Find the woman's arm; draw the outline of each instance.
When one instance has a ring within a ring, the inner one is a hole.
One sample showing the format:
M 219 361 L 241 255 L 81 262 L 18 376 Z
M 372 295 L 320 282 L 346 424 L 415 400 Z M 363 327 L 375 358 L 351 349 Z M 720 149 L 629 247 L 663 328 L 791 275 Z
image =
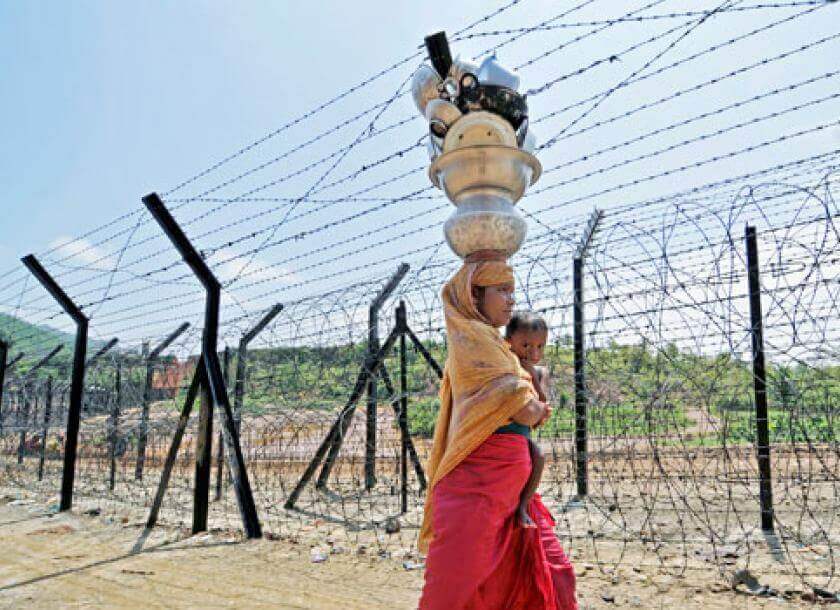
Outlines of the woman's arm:
M 546 412 L 547 406 L 545 403 L 538 400 L 531 399 L 523 408 L 512 416 L 513 421 L 520 424 L 528 426 L 533 426 L 542 420 Z

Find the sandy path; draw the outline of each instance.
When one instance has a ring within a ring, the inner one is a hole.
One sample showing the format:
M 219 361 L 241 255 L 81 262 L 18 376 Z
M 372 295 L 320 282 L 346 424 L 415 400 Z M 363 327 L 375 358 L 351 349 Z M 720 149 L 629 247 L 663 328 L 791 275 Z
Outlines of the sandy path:
M 136 523 L 120 523 L 104 518 L 73 514 L 45 514 L 45 505 L 31 501 L 13 501 L 7 496 L 0 499 L 0 608 L 158 607 L 163 608 L 223 607 L 339 610 L 414 609 L 422 586 L 422 570 L 405 570 L 398 560 L 346 553 L 330 555 L 325 563 L 312 563 L 309 546 L 280 541 L 242 541 L 233 533 L 220 532 L 190 537 L 183 531 L 159 528 L 144 541 L 142 552 L 132 553 L 142 530 Z M 682 579 L 629 568 L 606 574 L 581 561 L 578 565 L 580 608 L 709 609 L 795 608 L 811 606 L 802 602 L 754 598 L 732 592 L 711 570 Z
M 242 607 L 371 609 L 376 608 L 409 608 L 419 596 L 421 576 L 394 564 L 348 556 L 331 556 L 325 564 L 312 564 L 308 549 L 273 541 L 239 542 L 230 536 L 206 535 L 167 544 L 166 531 L 157 532 L 146 541 L 145 550 L 137 555 L 130 552 L 138 538 L 139 528 L 109 526 L 89 517 L 72 515 L 34 516 L 22 505 L 0 507 L 0 546 L 3 550 L 0 565 L 0 608 L 109 607 Z

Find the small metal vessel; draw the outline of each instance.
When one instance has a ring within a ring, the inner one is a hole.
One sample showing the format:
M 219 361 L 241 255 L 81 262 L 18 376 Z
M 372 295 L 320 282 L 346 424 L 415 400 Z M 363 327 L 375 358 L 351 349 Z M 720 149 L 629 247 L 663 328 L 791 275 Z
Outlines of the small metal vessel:
M 439 137 L 444 137 L 452 125 L 462 117 L 462 114 L 458 107 L 450 102 L 442 99 L 430 100 L 426 107 L 426 118 L 430 125 L 432 132 Z
M 412 94 L 414 102 L 420 113 L 425 116 L 426 107 L 431 100 L 439 98 L 440 94 L 438 87 L 443 81 L 436 71 L 430 65 L 422 64 L 415 73 L 412 79 Z

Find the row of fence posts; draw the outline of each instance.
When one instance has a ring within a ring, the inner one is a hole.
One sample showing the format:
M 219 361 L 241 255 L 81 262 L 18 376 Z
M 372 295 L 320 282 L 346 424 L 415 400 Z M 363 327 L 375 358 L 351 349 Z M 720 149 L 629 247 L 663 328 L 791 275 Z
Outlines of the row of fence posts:
M 144 204 L 206 290 L 205 320 L 202 338 L 202 352 L 191 387 L 191 395 L 201 390 L 201 403 L 196 460 L 196 477 L 194 491 L 193 532 L 207 530 L 208 494 L 209 490 L 213 407 L 218 404 L 223 413 L 224 445 L 228 455 L 229 472 L 236 491 L 237 500 L 247 537 L 261 537 L 261 529 L 238 437 L 240 416 L 234 417 L 228 398 L 226 381 L 221 370 L 216 349 L 218 334 L 221 285 L 212 273 L 158 196 L 153 193 L 143 198 Z M 89 319 L 64 291 L 35 256 L 30 254 L 21 259 L 24 265 L 76 324 L 76 330 L 67 414 L 59 511 L 68 511 L 72 507 L 86 367 L 116 344 L 115 339 L 104 346 L 90 361 L 86 361 Z M 182 325 L 146 358 L 146 372 L 135 478 L 143 478 L 153 367 L 156 358 L 187 326 Z M 115 398 L 109 422 L 111 472 L 109 478 L 110 489 L 114 488 L 119 415 L 122 398 L 122 369 L 118 364 L 115 373 Z M 8 362 L 8 344 L 0 341 L 0 426 L 3 420 L 2 405 L 6 373 L 15 362 Z M 52 405 L 52 379 L 47 384 L 47 404 Z M 31 376 L 44 362 L 34 365 L 27 374 Z M 47 414 L 43 434 L 45 442 L 49 418 Z M 43 457 L 39 466 L 39 476 L 43 477 Z M 60 347 L 49 354 L 45 360 L 53 357 Z M 186 417 L 178 421 L 186 427 Z M 280 310 L 274 307 L 274 316 Z M 19 449 L 19 461 L 23 457 Z
M 753 373 L 753 392 L 755 413 L 756 453 L 759 477 L 759 501 L 761 529 L 769 533 L 774 531 L 774 516 L 767 394 L 767 381 L 764 355 L 763 322 L 761 299 L 760 272 L 756 228 L 747 224 L 745 233 L 747 283 L 751 323 L 750 327 Z M 586 381 L 585 320 L 584 312 L 586 303 L 584 290 L 585 262 L 593 236 L 603 215 L 597 209 L 593 214 L 573 258 L 573 307 L 575 414 L 575 458 L 577 501 L 583 501 L 588 494 L 588 436 L 587 429 L 588 407 L 588 391 Z
M 349 426 L 356 399 L 367 389 L 365 461 L 365 489 L 370 490 L 375 484 L 377 377 L 383 377 L 390 395 L 396 395 L 386 371 L 379 372 L 385 354 L 399 335 L 401 350 L 401 391 L 393 403 L 402 429 L 407 430 L 407 401 L 405 381 L 405 334 L 419 344 L 403 318 L 401 331 L 389 338 L 388 346 L 380 346 L 378 320 L 381 307 L 408 271 L 408 265 L 401 265 L 397 272 L 374 299 L 369 308 L 369 336 L 366 363 L 349 402 L 286 504 L 290 508 L 326 453 L 326 459 L 316 487 L 323 488 Z M 220 395 L 230 382 L 230 353 L 225 349 L 224 374 L 218 363 L 215 341 L 218 325 L 218 304 L 212 297 L 219 284 L 155 195 L 151 202 L 144 199 L 187 262 L 208 290 L 209 299 L 202 359 L 195 375 L 201 377 L 199 368 L 209 367 L 202 385 L 196 468 L 193 530 L 206 530 L 212 434 L 212 403 L 227 405 L 227 394 Z M 759 495 L 762 530 L 774 530 L 770 450 L 757 241 L 755 228 L 747 225 L 745 234 L 752 345 L 757 459 L 759 468 Z M 588 494 L 588 394 L 586 380 L 585 321 L 585 260 L 603 213 L 595 209 L 573 258 L 573 301 L 575 428 L 574 440 L 577 498 L 582 501 Z M 77 324 L 77 328 L 65 441 L 60 511 L 71 508 L 84 374 L 88 320 L 34 257 L 30 255 L 22 260 L 27 267 Z M 234 436 L 237 476 L 244 472 L 238 436 L 240 428 L 248 343 L 278 314 L 282 306 L 276 305 L 239 343 L 234 390 L 234 410 L 219 437 L 217 464 L 216 499 L 220 498 L 224 457 L 223 447 L 229 450 Z M 184 322 L 147 356 L 135 475 L 138 480 L 143 478 L 154 365 L 160 354 L 190 326 Z M 109 488 L 114 489 L 117 433 L 121 399 L 121 370 L 118 364 L 115 375 L 115 398 L 109 424 L 111 472 Z M 237 490 L 249 497 L 238 498 L 249 535 L 260 535 L 249 487 Z M 425 488 L 422 472 L 409 438 L 403 438 L 401 465 L 405 506 L 407 470 L 406 454 L 410 451 Z M 0 341 L 0 406 L 4 377 L 22 355 L 7 363 L 8 345 Z M 43 456 L 49 410 L 46 406 L 39 479 L 43 474 Z M 29 371 L 28 375 L 47 362 L 60 350 L 60 345 Z M 47 384 L 47 405 L 51 405 L 52 379 Z M 115 338 L 94 359 L 116 344 Z M 430 363 L 440 375 L 440 367 L 430 359 Z M 230 478 L 235 478 L 229 464 Z M 209 349 L 213 355 L 207 363 Z

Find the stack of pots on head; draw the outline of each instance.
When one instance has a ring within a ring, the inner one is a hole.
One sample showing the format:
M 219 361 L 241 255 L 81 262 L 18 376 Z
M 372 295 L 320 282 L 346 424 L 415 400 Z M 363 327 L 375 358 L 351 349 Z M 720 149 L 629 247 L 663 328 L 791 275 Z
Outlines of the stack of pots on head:
M 492 250 L 502 252 L 507 259 L 521 247 L 527 232 L 525 220 L 514 206 L 540 175 L 541 165 L 533 155 L 535 139 L 528 125 L 528 111 L 525 97 L 518 93 L 519 77 L 498 63 L 494 55 L 477 64 L 457 58 L 452 60 L 445 34 L 441 32 L 425 38 L 431 64 L 422 65 L 414 75 L 412 91 L 416 105 L 429 124 L 428 150 L 432 163 L 428 173 L 432 183 L 443 190 L 457 211 L 445 222 L 444 231 L 449 247 L 462 259 L 478 251 Z

